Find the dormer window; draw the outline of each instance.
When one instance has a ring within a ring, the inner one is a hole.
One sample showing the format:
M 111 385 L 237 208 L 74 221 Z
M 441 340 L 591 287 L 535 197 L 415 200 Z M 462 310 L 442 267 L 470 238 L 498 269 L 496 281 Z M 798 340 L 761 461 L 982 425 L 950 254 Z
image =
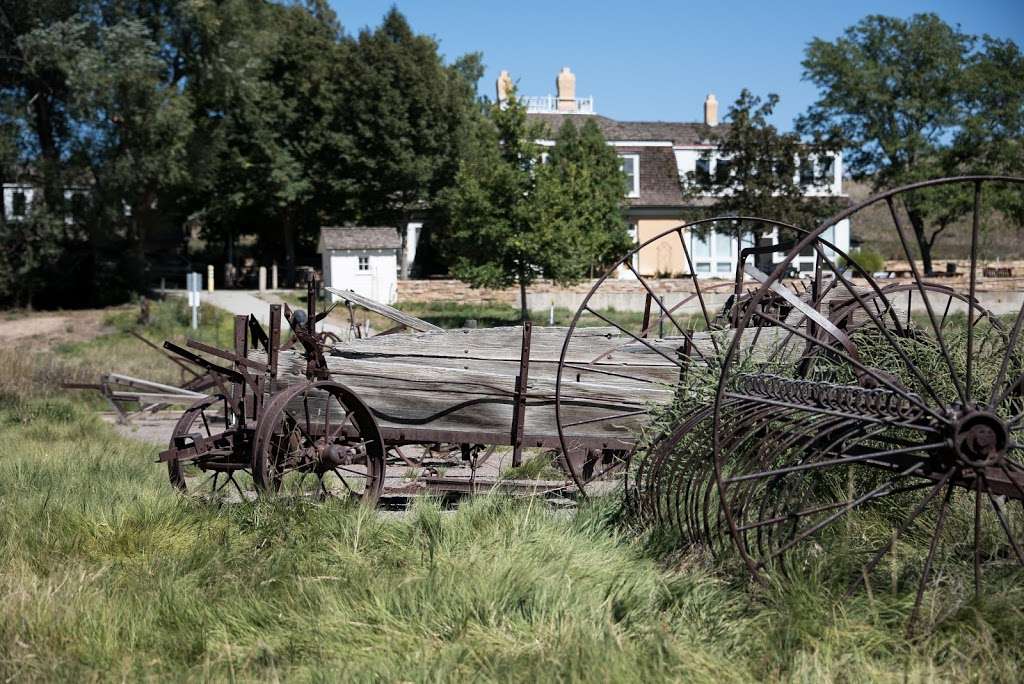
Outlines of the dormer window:
M 701 156 L 696 161 L 695 174 L 697 182 L 704 184 L 709 183 L 711 178 L 711 156 L 706 154 Z
M 639 173 L 639 155 L 634 154 L 622 155 L 622 167 L 626 177 L 626 196 L 630 198 L 637 198 L 640 196 Z

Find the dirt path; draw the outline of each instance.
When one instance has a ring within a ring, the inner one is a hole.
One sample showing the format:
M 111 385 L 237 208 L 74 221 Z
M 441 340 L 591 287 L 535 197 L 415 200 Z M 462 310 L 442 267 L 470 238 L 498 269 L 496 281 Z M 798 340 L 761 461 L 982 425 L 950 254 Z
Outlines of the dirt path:
M 104 320 L 111 310 L 88 310 L 61 312 L 31 313 L 13 313 L 0 321 L 0 347 L 15 347 L 28 344 L 35 350 L 49 349 L 58 344 L 88 340 L 96 337 L 105 331 Z

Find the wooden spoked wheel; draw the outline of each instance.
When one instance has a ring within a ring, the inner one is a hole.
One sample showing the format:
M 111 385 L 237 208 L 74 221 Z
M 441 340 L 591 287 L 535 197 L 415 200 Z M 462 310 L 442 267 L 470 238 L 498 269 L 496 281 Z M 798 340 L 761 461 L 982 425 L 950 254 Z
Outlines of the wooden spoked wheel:
M 168 462 L 168 475 L 173 486 L 183 493 L 205 500 L 223 500 L 228 501 L 251 500 L 257 496 L 248 461 L 238 457 L 230 442 L 218 445 L 215 441 L 209 450 L 204 450 L 204 455 L 194 459 L 185 458 Z M 175 426 L 168 446 L 173 449 L 187 450 L 196 444 L 196 440 L 212 439 L 230 428 L 228 402 L 224 395 L 215 395 L 195 401 L 182 415 Z
M 629 462 L 636 446 L 654 440 L 660 429 L 646 424 L 653 406 L 672 404 L 680 391 L 704 387 L 693 392 L 692 402 L 706 404 L 714 397 L 710 389 L 730 339 L 729 329 L 750 298 L 729 262 L 717 275 L 725 281 L 707 281 L 698 270 L 691 252 L 692 240 L 713 230 L 744 239 L 729 238 L 732 254 L 754 245 L 751 235 L 775 232 L 781 237 L 792 237 L 801 233 L 797 227 L 778 221 L 753 217 L 716 217 L 671 228 L 635 247 L 598 280 L 584 298 L 568 329 L 558 362 L 555 395 L 556 425 L 566 467 L 575 484 L 582 490 L 591 482 Z M 611 310 L 607 294 L 620 298 L 632 295 L 642 306 L 643 313 Z M 795 296 L 806 296 L 807 280 L 785 281 L 785 285 Z M 750 330 L 743 342 L 749 346 L 761 341 L 762 332 Z M 650 259 L 655 265 L 660 278 L 650 275 Z M 761 306 L 778 307 L 778 302 L 765 300 Z M 778 331 L 765 331 L 764 337 Z M 596 443 L 602 448 L 587 448 Z
M 713 453 L 713 478 L 696 484 L 698 497 L 706 502 L 689 523 L 701 539 L 728 538 L 755 579 L 773 572 L 798 572 L 821 562 L 821 549 L 828 549 L 827 571 L 848 574 L 853 585 L 917 586 L 911 622 L 915 622 L 939 563 L 973 576 L 974 595 L 981 599 L 983 575 L 1005 578 L 1024 569 L 1024 411 L 1021 336 L 1024 306 L 1002 321 L 979 302 L 983 201 L 988 193 L 1021 193 L 1024 180 L 998 177 L 967 177 L 930 181 L 884 193 L 835 216 L 799 242 L 750 299 L 726 353 L 715 393 L 713 415 L 701 421 Z M 846 272 L 814 241 L 827 229 L 875 204 L 886 210 L 913 275 L 908 283 L 886 288 L 865 275 Z M 965 197 L 968 203 L 966 238 L 970 256 L 962 295 L 953 294 L 943 281 L 923 274 L 907 214 L 916 204 Z M 780 287 L 781 274 L 800 250 L 810 246 L 816 250 L 819 266 L 834 272 L 803 310 L 783 319 L 760 305 Z M 740 342 L 748 330 L 776 327 L 780 337 L 760 356 L 752 356 Z M 683 495 L 685 511 L 694 511 L 693 496 Z
M 256 485 L 262 493 L 290 496 L 307 496 L 319 499 L 336 498 L 374 505 L 380 495 L 384 480 L 385 464 L 385 447 L 377 424 L 369 410 L 355 394 L 341 384 L 328 381 L 319 381 L 294 386 L 281 391 L 268 403 L 256 428 L 252 450 L 252 468 Z

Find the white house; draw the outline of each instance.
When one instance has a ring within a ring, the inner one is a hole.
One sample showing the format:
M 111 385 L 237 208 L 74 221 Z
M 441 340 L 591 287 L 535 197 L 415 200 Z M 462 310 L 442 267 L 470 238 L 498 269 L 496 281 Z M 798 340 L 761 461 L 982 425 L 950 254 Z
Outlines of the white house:
M 401 238 L 394 227 L 371 227 L 343 226 L 339 227 L 322 227 L 317 251 L 322 254 L 323 278 L 325 285 L 339 289 L 351 290 L 359 294 L 387 304 L 393 304 L 397 299 L 398 253 L 401 247 Z M 332 295 L 332 300 L 338 299 Z
M 594 122 L 621 158 L 628 180 L 626 191 L 626 218 L 635 242 L 644 242 L 661 233 L 684 223 L 684 216 L 699 207 L 704 218 L 715 217 L 715 197 L 685 198 L 680 181 L 688 174 L 729 174 L 728 160 L 718 155 L 711 134 L 719 124 L 718 103 L 713 93 L 705 99 L 703 121 L 693 122 L 654 121 L 644 122 L 614 120 L 596 113 L 593 97 L 576 98 L 576 76 L 566 66 L 556 77 L 557 96 L 523 98 L 529 119 L 544 124 L 550 137 L 536 141 L 543 146 L 554 145 L 554 138 L 564 121 L 571 120 L 579 127 L 589 120 Z M 738 247 L 734 238 L 713 231 L 707 236 L 684 230 L 694 272 L 700 277 L 730 278 L 737 271 Z M 820 156 L 808 155 L 798 161 L 796 177 L 806 197 L 844 197 L 841 153 Z M 682 275 L 678 268 L 685 262 L 680 245 L 661 240 L 657 248 L 642 250 L 632 264 L 643 275 Z M 842 251 L 849 251 L 851 226 L 844 220 L 822 237 Z M 792 265 L 802 275 L 812 275 L 816 260 L 812 250 L 796 257 Z M 503 71 L 496 84 L 498 102 L 506 99 L 513 79 Z M 771 245 L 778 243 L 778 234 L 763 236 Z M 629 269 L 622 269 L 619 276 L 633 277 Z M 783 255 L 777 253 L 772 260 L 780 261 Z

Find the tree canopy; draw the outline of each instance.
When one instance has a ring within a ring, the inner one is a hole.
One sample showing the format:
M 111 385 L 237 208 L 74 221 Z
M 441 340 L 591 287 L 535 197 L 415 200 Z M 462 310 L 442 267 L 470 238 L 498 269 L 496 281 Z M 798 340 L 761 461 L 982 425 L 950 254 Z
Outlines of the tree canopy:
M 232 0 L 217 2 L 86 0 L 42 0 L 0 5 L 0 160 L 5 179 L 40 189 L 23 221 L 0 223 L 0 301 L 69 305 L 110 301 L 147 285 L 145 248 L 159 235 L 181 235 L 190 227 L 199 227 L 208 244 L 206 259 L 233 258 L 232 248 L 242 234 L 256 238 L 255 256 L 283 253 L 286 274 L 294 269 L 297 252 L 312 250 L 320 225 L 360 221 L 402 227 L 414 213 L 427 213 L 437 195 L 453 180 L 476 109 L 476 81 L 483 71 L 478 53 L 446 61 L 433 38 L 415 33 L 398 10 L 390 9 L 378 27 L 347 35 L 325 0 L 279 3 Z M 69 193 L 77 196 L 74 217 L 66 204 Z
M 819 98 L 798 121 L 797 130 L 833 147 L 846 149 L 847 168 L 856 176 L 868 179 L 876 190 L 943 175 L 973 172 L 1014 174 L 1024 171 L 1020 142 L 1024 134 L 1024 62 L 1015 43 L 985 37 L 981 40 L 945 23 L 935 14 L 918 14 L 906 19 L 875 15 L 867 16 L 834 41 L 815 38 L 808 46 L 803 63 L 805 78 L 819 88 Z M 902 200 L 927 272 L 932 272 L 932 249 L 938 236 L 970 203 L 943 190 L 907 192 Z M 1020 207 L 1009 207 L 1011 213 L 1020 218 Z
M 625 250 L 629 240 L 621 212 L 626 180 L 617 155 L 608 147 L 596 126 L 590 122 L 579 132 L 571 122 L 564 123 L 549 154 L 536 142 L 546 137 L 542 125 L 530 122 L 513 88 L 506 101 L 489 106 L 488 116 L 476 123 L 469 151 L 460 166 L 453 186 L 443 194 L 446 230 L 441 247 L 451 260 L 451 273 L 476 287 L 520 287 L 522 317 L 528 318 L 526 292 L 529 285 L 541 277 L 568 284 L 583 278 L 593 263 L 605 263 Z

